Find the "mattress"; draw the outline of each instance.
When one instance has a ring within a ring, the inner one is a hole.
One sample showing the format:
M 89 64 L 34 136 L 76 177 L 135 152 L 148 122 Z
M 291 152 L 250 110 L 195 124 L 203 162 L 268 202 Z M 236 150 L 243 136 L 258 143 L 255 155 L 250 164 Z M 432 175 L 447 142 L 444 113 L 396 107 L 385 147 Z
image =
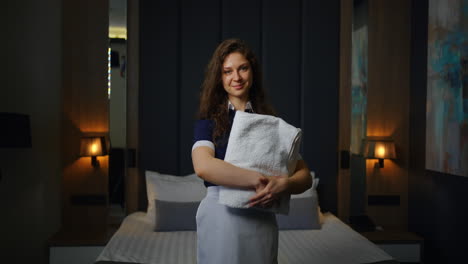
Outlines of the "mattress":
M 315 263 L 328 264 L 345 263 L 352 264 L 375 263 L 398 263 L 390 256 L 370 241 L 356 232 L 331 213 L 324 213 L 322 219 L 322 228 L 315 230 L 281 230 L 279 236 L 278 264 L 301 263 Z M 146 213 L 136 212 L 126 217 L 121 226 L 114 235 L 96 260 L 96 264 L 113 263 L 145 263 L 163 264 L 196 263 L 196 231 L 153 232 L 151 223 L 146 219 Z

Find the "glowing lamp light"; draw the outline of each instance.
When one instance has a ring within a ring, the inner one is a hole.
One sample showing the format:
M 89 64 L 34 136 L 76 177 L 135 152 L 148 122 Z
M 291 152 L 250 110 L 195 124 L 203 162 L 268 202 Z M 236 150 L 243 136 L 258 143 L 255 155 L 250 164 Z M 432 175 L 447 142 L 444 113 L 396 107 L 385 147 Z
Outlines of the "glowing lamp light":
M 118 38 L 127 39 L 127 31 L 126 27 L 120 27 L 110 26 L 109 29 L 109 38 Z
M 95 143 L 90 146 L 90 151 L 91 153 L 96 154 L 98 153 L 98 149 L 99 147 L 97 143 Z
M 390 140 L 367 140 L 366 145 L 364 151 L 364 156 L 369 159 L 378 159 L 379 161 L 379 166 L 380 168 L 384 168 L 384 159 L 396 159 L 396 157 L 395 146 L 394 141 L 389 139 Z
M 103 156 L 107 155 L 107 150 L 104 137 L 83 137 L 81 139 L 80 156 L 85 157 L 91 157 L 91 163 L 93 167 L 98 167 L 99 165 L 98 161 L 97 160 L 97 156 Z
M 386 147 L 386 143 L 382 142 L 376 142 L 375 145 L 375 157 L 384 159 L 389 157 L 386 157 L 386 153 L 389 151 L 386 151 L 387 145 Z

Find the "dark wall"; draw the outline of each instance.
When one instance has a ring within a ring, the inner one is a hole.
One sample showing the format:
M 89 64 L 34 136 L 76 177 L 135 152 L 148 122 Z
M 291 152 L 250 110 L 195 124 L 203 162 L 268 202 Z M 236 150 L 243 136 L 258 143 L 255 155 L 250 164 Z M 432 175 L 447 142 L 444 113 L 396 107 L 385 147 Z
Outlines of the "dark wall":
M 225 38 L 236 37 L 246 40 L 262 62 L 265 84 L 271 101 L 279 116 L 291 124 L 304 129 L 302 155 L 309 166 L 321 180 L 319 190 L 322 208 L 336 212 L 337 142 L 339 55 L 339 31 L 340 11 L 339 0 L 314 2 L 303 0 L 286 1 L 272 0 L 243 0 L 235 1 L 219 0 L 183 1 L 141 0 L 140 12 L 141 33 L 140 110 L 140 169 L 180 175 L 192 173 L 191 153 L 193 126 L 198 105 L 198 97 L 205 67 L 218 43 Z
M 427 65 L 427 51 L 428 1 L 413 1 L 412 8 L 412 61 L 410 107 L 410 154 L 409 201 L 409 229 L 423 236 L 425 240 L 425 263 L 458 263 L 458 260 L 463 259 L 468 245 L 466 238 L 468 231 L 468 197 L 467 193 L 468 187 L 468 178 L 425 170 L 425 131 L 426 109 Z

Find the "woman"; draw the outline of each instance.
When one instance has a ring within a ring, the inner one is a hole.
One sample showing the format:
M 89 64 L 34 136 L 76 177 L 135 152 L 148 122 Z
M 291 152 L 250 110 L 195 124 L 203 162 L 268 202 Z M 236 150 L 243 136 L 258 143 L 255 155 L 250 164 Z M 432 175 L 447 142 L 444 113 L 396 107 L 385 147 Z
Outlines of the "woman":
M 199 118 L 195 125 L 194 144 L 192 150 L 192 159 L 195 173 L 204 180 L 207 187 L 207 195 L 200 204 L 197 214 L 197 227 L 198 247 L 197 256 L 199 264 L 214 263 L 218 264 L 251 263 L 277 263 L 278 231 L 275 214 L 251 208 L 245 209 L 237 209 L 218 204 L 218 185 L 240 188 L 253 189 L 257 192 L 249 201 L 249 207 L 258 206 L 268 207 L 282 194 L 302 193 L 312 185 L 309 169 L 303 160 L 298 160 L 294 174 L 290 177 L 283 175 L 268 177 L 257 172 L 237 167 L 224 161 L 230 130 L 236 110 L 264 114 L 273 115 L 273 110 L 266 100 L 259 66 L 256 57 L 247 45 L 239 39 L 227 39 L 217 47 L 207 67 L 200 97 Z

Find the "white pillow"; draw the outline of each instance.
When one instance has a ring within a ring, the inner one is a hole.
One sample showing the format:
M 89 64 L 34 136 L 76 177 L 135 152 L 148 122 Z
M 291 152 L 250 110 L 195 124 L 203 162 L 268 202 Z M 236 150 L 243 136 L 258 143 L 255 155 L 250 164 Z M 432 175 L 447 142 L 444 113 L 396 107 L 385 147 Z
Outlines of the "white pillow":
M 319 178 L 316 178 L 315 176 L 315 172 L 311 171 L 310 173 L 312 180 L 312 187 L 300 194 L 295 194 L 291 195 L 291 199 L 296 198 L 303 198 L 313 196 L 319 197 L 317 196 L 317 192 L 316 190 L 319 183 Z
M 195 173 L 184 176 L 178 176 L 166 174 L 162 174 L 154 171 L 145 171 L 148 203 L 147 214 L 148 219 L 152 222 L 156 220 L 155 200 L 158 200 L 174 202 L 195 202 L 200 201 L 206 196 L 206 188 L 202 180 Z

